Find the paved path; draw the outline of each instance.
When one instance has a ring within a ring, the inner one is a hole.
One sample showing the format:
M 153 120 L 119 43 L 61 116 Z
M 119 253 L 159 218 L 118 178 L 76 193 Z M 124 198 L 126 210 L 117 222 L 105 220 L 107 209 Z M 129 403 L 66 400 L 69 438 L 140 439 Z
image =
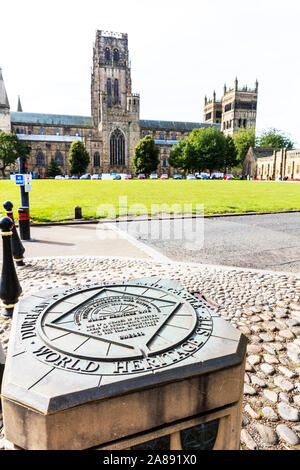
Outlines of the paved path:
M 289 213 L 285 214 L 279 214 L 252 216 L 236 216 L 232 217 L 185 220 L 160 221 L 142 222 L 132 222 L 127 224 L 127 229 L 130 235 L 157 250 L 174 261 L 186 261 L 203 263 L 271 270 L 279 271 L 300 272 L 300 213 Z M 182 231 L 189 236 L 182 239 L 181 235 Z M 123 224 L 119 224 L 121 229 Z
M 118 235 L 105 224 L 100 225 L 96 224 L 90 225 L 49 226 L 39 227 L 31 227 L 31 237 L 35 240 L 32 242 L 23 242 L 25 249 L 25 257 L 43 257 L 66 256 L 108 256 L 138 258 L 149 258 L 149 255 L 138 247 L 135 243 Z M 0 255 L 2 260 L 2 244 L 0 244 Z

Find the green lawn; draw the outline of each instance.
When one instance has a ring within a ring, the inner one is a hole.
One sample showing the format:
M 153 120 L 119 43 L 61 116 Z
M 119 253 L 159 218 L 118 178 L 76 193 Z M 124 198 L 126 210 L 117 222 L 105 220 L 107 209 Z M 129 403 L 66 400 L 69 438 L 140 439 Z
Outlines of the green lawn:
M 135 180 L 129 181 L 65 180 L 35 180 L 33 184 L 33 191 L 30 195 L 30 208 L 31 218 L 36 222 L 59 221 L 72 220 L 75 205 L 82 207 L 83 218 L 96 218 L 100 215 L 98 207 L 102 204 L 112 204 L 116 211 L 117 215 L 124 213 L 125 200 L 127 196 L 127 205 L 130 213 L 135 212 L 135 208 L 142 205 L 141 213 L 151 212 L 151 204 L 157 204 L 180 205 L 172 209 L 162 208 L 163 212 L 176 212 L 184 210 L 184 204 L 193 204 L 192 211 L 196 213 L 196 204 L 203 204 L 205 214 L 210 214 L 234 212 L 271 211 L 300 209 L 300 183 L 286 183 L 243 181 L 208 181 L 204 180 L 188 181 Z M 14 203 L 15 211 L 20 204 L 20 190 L 13 181 L 1 180 L 0 185 L 0 204 L 8 199 Z

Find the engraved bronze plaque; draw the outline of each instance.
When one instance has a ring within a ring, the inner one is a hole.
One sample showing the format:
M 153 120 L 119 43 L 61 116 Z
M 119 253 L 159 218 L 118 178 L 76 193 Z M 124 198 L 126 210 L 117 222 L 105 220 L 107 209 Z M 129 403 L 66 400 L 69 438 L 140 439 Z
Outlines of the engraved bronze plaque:
M 201 348 L 208 340 L 212 332 L 213 324 L 209 309 L 200 301 L 181 289 L 168 288 L 152 282 L 135 282 L 122 283 L 91 287 L 72 294 L 65 296 L 45 307 L 36 320 L 34 336 L 26 332 L 26 317 L 21 327 L 24 340 L 31 338 L 29 348 L 32 354 L 40 361 L 68 371 L 90 374 L 107 375 L 139 373 L 163 368 L 187 358 Z

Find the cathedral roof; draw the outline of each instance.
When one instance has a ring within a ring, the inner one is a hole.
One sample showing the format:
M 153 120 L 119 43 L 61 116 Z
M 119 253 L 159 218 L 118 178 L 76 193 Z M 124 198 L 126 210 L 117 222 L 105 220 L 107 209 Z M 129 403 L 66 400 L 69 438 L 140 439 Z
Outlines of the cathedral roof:
M 67 115 L 53 114 L 30 113 L 26 112 L 11 112 L 11 122 L 17 124 L 24 124 L 47 125 L 59 126 L 82 127 L 94 128 L 93 118 L 88 116 Z
M 0 67 L 0 107 L 7 108 L 9 108 L 9 103 L 5 87 L 2 75 L 2 70 Z
M 221 128 L 220 124 L 197 123 L 193 122 L 166 121 L 156 120 L 140 120 L 140 124 L 141 128 L 145 129 L 164 130 L 190 131 L 194 129 L 201 128 L 216 127 L 220 129 Z

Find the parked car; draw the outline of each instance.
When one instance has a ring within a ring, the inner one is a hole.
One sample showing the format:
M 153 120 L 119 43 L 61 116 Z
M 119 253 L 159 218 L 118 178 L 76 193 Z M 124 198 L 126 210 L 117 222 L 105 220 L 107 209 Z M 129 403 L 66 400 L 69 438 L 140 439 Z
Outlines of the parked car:
M 187 175 L 187 178 L 185 179 L 190 180 L 196 180 L 196 176 L 192 174 Z
M 153 174 L 150 175 L 150 179 L 158 179 L 158 175 L 153 173 Z
M 65 178 L 61 175 L 57 175 L 56 177 L 55 175 L 55 180 L 62 180 Z
M 178 174 L 174 174 L 173 177 L 173 179 L 183 179 L 182 176 L 183 175 Z
M 121 175 L 115 175 L 113 178 L 113 180 L 121 180 L 121 178 L 122 180 Z
M 127 175 L 129 174 L 125 175 L 124 175 L 123 179 L 126 180 L 132 179 L 132 175 Z
M 223 179 L 226 180 L 234 180 L 234 176 L 231 174 L 227 174 L 225 175 L 224 175 Z
M 137 178 L 140 179 L 145 179 L 145 177 L 146 179 L 145 174 L 139 174 Z
M 101 175 L 97 174 L 95 174 L 91 176 L 91 179 L 94 180 L 101 180 L 102 179 Z
M 73 179 L 79 179 L 78 176 L 74 175 L 70 178 Z
M 160 179 L 164 180 L 162 179 L 167 180 L 169 179 L 169 178 L 168 174 L 162 174 L 160 178 Z
M 224 175 L 224 173 L 214 173 L 211 175 L 211 179 L 223 179 Z
M 202 180 L 206 179 L 204 180 L 209 179 L 210 179 L 210 175 L 207 173 L 202 173 L 199 175 L 199 179 L 204 179 Z
M 86 175 L 82 175 L 80 178 L 80 180 L 91 179 L 91 175 L 89 174 L 84 174 Z

